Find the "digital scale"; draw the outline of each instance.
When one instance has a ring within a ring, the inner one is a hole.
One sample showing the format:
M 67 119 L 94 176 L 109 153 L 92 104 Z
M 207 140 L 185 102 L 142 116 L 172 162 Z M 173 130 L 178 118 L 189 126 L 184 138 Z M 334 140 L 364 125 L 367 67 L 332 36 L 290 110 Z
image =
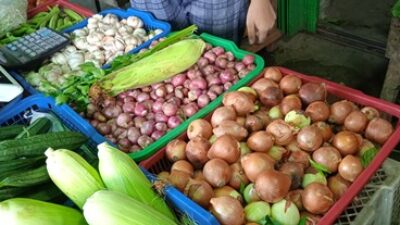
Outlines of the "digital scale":
M 22 94 L 23 90 L 23 89 L 13 77 L 1 66 L 0 67 L 0 103 L 9 102 L 11 101 Z

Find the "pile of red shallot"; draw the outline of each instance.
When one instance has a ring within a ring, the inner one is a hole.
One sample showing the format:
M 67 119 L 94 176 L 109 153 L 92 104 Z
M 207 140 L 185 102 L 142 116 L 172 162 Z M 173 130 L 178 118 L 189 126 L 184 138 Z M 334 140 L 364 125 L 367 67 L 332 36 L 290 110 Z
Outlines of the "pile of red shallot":
M 347 100 L 343 100 L 330 103 L 326 101 L 327 93 L 323 83 L 303 83 L 301 79 L 293 75 L 282 76 L 280 70 L 273 68 L 267 68 L 263 76 L 252 85 L 224 95 L 222 106 L 216 109 L 209 120 L 199 119 L 192 122 L 188 127 L 186 140 L 176 139 L 170 142 L 165 149 L 166 158 L 172 163 L 171 170 L 159 173 L 158 178 L 173 185 L 198 204 L 207 209 L 224 225 L 242 225 L 269 224 L 267 220 L 284 225 L 297 225 L 303 220 L 302 224 L 317 224 L 320 219 L 346 191 L 372 159 L 382 144 L 389 138 L 393 131 L 391 123 L 381 118 L 378 110 L 371 107 L 361 107 Z
M 134 152 L 142 149 L 161 137 L 169 130 L 175 128 L 186 119 L 195 114 L 199 109 L 203 108 L 229 88 L 241 78 L 245 76 L 255 68 L 254 60 L 254 56 L 250 55 L 246 55 L 241 61 L 236 60 L 232 52 L 226 51 L 221 47 L 213 47 L 208 44 L 205 53 L 192 68 L 163 82 L 146 87 L 127 91 L 119 95 L 115 98 L 109 98 L 96 105 L 90 103 L 87 108 L 87 112 L 85 116 L 98 131 L 112 142 L 117 144 L 121 150 L 128 152 Z

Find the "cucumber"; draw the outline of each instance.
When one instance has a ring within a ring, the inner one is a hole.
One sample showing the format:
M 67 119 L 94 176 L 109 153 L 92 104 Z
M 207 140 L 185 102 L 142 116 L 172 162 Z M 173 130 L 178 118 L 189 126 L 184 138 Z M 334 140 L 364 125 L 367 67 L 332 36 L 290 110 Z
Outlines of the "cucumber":
M 25 126 L 21 125 L 15 124 L 17 125 L 12 125 L 1 127 L 0 128 L 0 141 L 13 138 L 23 131 L 24 127 Z
M 0 163 L 0 177 L 6 173 L 12 172 L 15 171 L 19 171 L 22 169 L 28 168 L 32 167 L 41 162 L 44 162 L 45 156 L 37 156 L 39 157 L 27 158 L 23 158 L 5 161 Z
M 54 149 L 60 149 L 58 148 L 69 149 L 75 149 L 79 147 L 87 141 L 86 137 L 80 133 L 68 131 L 61 131 L 52 133 L 40 134 L 35 136 L 22 139 L 7 140 L 0 142 L 0 162 L 14 159 L 22 157 L 27 157 L 38 156 L 43 155 L 46 150 L 50 147 Z
M 48 132 L 51 126 L 52 125 L 50 120 L 46 118 L 43 117 L 36 120 L 15 137 L 15 139 L 20 139 L 35 136 L 35 135 L 44 133 Z
M 5 187 L 27 187 L 44 183 L 50 180 L 50 178 L 47 171 L 46 165 L 44 165 L 37 168 L 28 171 L 15 174 L 12 175 L 7 177 L 0 181 L 0 188 Z
M 7 187 L 5 188 L 0 188 L 0 202 L 7 199 L 14 198 L 22 194 L 30 189 L 31 188 L 21 187 Z
M 47 183 L 45 184 L 33 187 L 32 188 L 33 190 L 22 194 L 20 197 L 32 199 L 34 199 L 42 201 L 50 201 L 59 197 L 63 195 L 62 191 L 55 186 L 55 184 L 51 183 Z

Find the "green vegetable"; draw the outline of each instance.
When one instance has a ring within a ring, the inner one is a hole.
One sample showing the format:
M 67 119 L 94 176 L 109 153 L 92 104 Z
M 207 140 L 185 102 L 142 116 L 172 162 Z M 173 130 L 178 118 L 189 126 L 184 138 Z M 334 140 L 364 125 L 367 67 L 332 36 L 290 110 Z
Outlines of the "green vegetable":
M 0 161 L 5 161 L 14 159 L 25 156 L 37 156 L 41 155 L 45 152 L 48 147 L 59 148 L 66 148 L 75 149 L 79 147 L 87 141 L 86 137 L 80 133 L 68 131 L 63 131 L 61 132 L 57 132 L 51 133 L 41 134 L 31 137 L 23 139 L 12 140 L 8 140 L 0 142 Z
M 105 142 L 98 146 L 99 170 L 101 176 L 108 190 L 114 191 L 125 194 L 153 208 L 170 219 L 172 220 L 176 220 L 175 216 L 169 208 L 165 201 L 152 190 L 152 185 L 134 161 L 126 154 Z
M 70 9 L 65 8 L 64 10 L 63 10 L 66 15 L 76 22 L 83 20 L 82 16 L 77 13 L 74 11 Z
M 29 137 L 34 136 L 38 134 L 42 134 L 48 132 L 51 126 L 51 122 L 49 119 L 45 118 L 40 118 L 36 120 L 19 134 L 19 135 L 16 136 L 15 139 L 20 139 Z
M 392 14 L 395 18 L 396 17 L 400 18 L 400 1 L 398 0 L 396 4 L 394 6 L 392 10 Z
M 10 125 L 8 126 L 0 127 L 0 141 L 8 139 L 13 138 L 19 134 L 19 133 L 23 131 L 24 126 L 22 125 Z
M 46 168 L 46 166 L 42 166 L 35 169 L 15 174 L 12 175 L 0 181 L 0 188 L 3 187 L 26 187 L 34 185 L 43 183 L 49 180 L 49 177 Z
M 112 73 L 105 77 L 98 83 L 98 87 L 108 95 L 115 96 L 127 90 L 147 86 L 167 79 L 174 75 L 184 71 L 197 62 L 204 50 L 206 45 L 201 39 L 187 39 L 174 44 L 126 67 L 120 69 Z M 95 94 L 90 96 L 97 99 Z M 90 92 L 91 95 L 94 92 Z
M 44 163 L 44 156 L 37 156 L 39 157 L 27 158 L 22 158 L 10 160 L 5 161 L 0 163 L 0 177 L 3 177 L 5 173 L 9 174 L 11 172 L 17 172 L 21 170 L 21 169 L 25 169 L 30 168 L 34 166 L 43 161 Z
M 309 161 L 312 167 L 318 171 L 319 172 L 323 174 L 330 174 L 331 172 L 329 170 L 325 165 L 318 163 L 311 159 L 309 159 Z
M 85 218 L 89 224 L 104 225 L 149 225 L 154 224 L 161 225 L 177 225 L 174 221 L 160 213 L 151 207 L 126 195 L 116 192 L 103 190 L 95 193 L 88 199 L 83 208 Z
M 271 214 L 271 208 L 269 204 L 269 203 L 262 201 L 255 201 L 257 202 L 252 202 L 249 204 L 244 208 L 246 219 L 246 221 L 251 222 L 260 223 L 266 216 L 270 216 Z
M 42 201 L 50 201 L 55 199 L 61 196 L 63 196 L 63 193 L 52 183 L 48 183 L 32 187 L 30 191 L 21 195 L 20 197 L 32 199 L 34 199 Z
M 379 151 L 379 149 L 375 147 L 372 147 L 371 149 L 365 150 L 361 157 L 361 163 L 364 168 L 366 168 L 373 160 Z
M 302 181 L 302 187 L 304 188 L 310 184 L 313 183 L 320 183 L 326 185 L 327 185 L 327 181 L 326 178 L 323 173 L 317 172 L 319 173 L 314 174 L 308 173 L 305 174 Z
M 4 200 L 16 197 L 21 194 L 29 190 L 29 188 L 23 187 L 6 187 L 4 188 L 0 188 L 0 202 Z
M 31 199 L 19 198 L 15 198 L 0 202 L 0 220 L 2 224 L 23 225 L 85 225 L 87 224 L 82 214 L 78 211 L 72 208 L 51 203 L 49 203 Z
M 278 222 L 283 225 L 297 225 L 300 221 L 300 214 L 298 209 L 296 205 L 293 203 L 289 201 L 285 200 L 282 200 L 272 205 L 271 212 L 272 218 Z

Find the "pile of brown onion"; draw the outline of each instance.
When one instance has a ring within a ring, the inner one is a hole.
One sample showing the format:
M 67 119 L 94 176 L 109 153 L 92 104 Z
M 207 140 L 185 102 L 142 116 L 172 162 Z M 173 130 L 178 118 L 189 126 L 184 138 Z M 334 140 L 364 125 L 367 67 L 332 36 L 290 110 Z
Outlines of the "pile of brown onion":
M 209 120 L 199 119 L 192 122 L 187 129 L 187 140 L 175 139 L 166 146 L 165 154 L 172 166 L 170 171 L 163 171 L 159 176 L 173 185 L 203 207 L 210 210 L 223 225 L 260 224 L 268 217 L 283 225 L 298 225 L 301 216 L 307 216 L 307 224 L 315 224 L 346 191 L 363 170 L 362 158 L 364 154 L 373 148 L 378 149 L 389 138 L 393 131 L 391 123 L 379 117 L 379 112 L 371 107 L 361 107 L 349 101 L 343 100 L 331 103 L 326 102 L 327 93 L 324 84 L 314 83 L 303 83 L 301 79 L 293 75 L 283 76 L 277 68 L 267 68 L 263 77 L 248 87 L 224 95 L 223 105 L 215 110 Z

